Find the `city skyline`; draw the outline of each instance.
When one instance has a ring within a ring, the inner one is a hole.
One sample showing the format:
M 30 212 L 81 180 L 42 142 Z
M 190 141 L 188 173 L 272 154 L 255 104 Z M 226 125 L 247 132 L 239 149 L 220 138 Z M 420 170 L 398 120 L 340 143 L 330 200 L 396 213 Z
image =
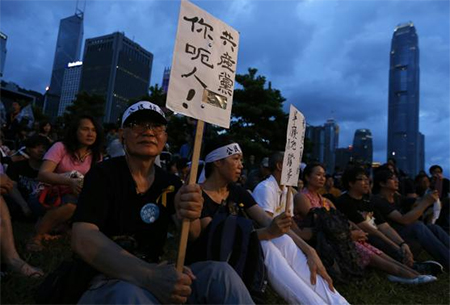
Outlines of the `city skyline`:
M 192 1 L 197 5 L 232 26 L 241 33 L 241 43 L 238 58 L 238 74 L 246 73 L 249 67 L 257 68 L 287 100 L 284 106 L 286 112 L 291 102 L 302 112 L 310 125 L 320 125 L 332 117 L 340 127 L 339 147 L 346 147 L 352 144 L 355 129 L 370 128 L 373 138 L 374 161 L 385 162 L 387 148 L 388 86 L 390 45 L 393 32 L 397 25 L 410 21 L 414 23 L 420 40 L 421 59 L 420 130 L 425 136 L 425 169 L 435 163 L 443 165 L 445 175 L 449 176 L 450 144 L 449 85 L 450 81 L 449 64 L 450 45 L 449 40 L 450 17 L 448 1 L 257 1 Z M 75 10 L 75 1 L 1 1 L 1 31 L 8 36 L 7 55 L 3 80 L 12 81 L 25 88 L 43 92 L 50 78 L 52 57 L 56 43 L 59 20 L 73 14 Z M 161 83 L 164 68 L 171 64 L 180 1 L 87 1 L 84 25 L 84 38 L 90 38 L 120 31 L 154 54 L 152 85 Z M 37 47 L 33 57 L 26 53 L 29 45 Z M 29 27 L 34 29 L 33 35 L 28 35 Z

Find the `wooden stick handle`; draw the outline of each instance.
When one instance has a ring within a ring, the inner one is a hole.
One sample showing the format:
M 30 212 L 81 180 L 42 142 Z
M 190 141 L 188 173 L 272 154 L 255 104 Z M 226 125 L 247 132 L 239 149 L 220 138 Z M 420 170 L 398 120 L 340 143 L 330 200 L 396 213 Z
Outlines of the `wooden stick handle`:
M 288 186 L 287 189 L 287 193 L 286 200 L 285 209 L 288 209 L 288 207 L 290 207 L 290 203 L 292 194 L 292 190 L 291 186 Z M 293 215 L 293 211 L 289 210 L 287 214 L 291 216 Z
M 188 184 L 195 184 L 197 176 L 200 155 L 204 126 L 204 121 L 198 119 L 194 145 L 193 152 L 191 167 Z M 187 219 L 183 219 L 181 229 L 180 238 L 176 268 L 179 272 L 183 271 L 189 231 L 190 225 L 190 221 Z

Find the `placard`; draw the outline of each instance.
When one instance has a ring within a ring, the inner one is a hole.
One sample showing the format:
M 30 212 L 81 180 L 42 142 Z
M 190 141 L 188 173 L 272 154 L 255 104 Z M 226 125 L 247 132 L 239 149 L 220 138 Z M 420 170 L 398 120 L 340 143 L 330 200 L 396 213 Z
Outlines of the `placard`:
M 300 166 L 303 153 L 306 124 L 304 115 L 293 106 L 291 104 L 287 132 L 287 137 L 283 162 L 283 166 L 281 180 L 281 185 L 290 186 L 297 186 L 300 172 Z
M 167 97 L 166 107 L 175 112 L 200 120 L 229 129 L 234 88 L 239 40 L 239 33 L 231 27 L 188 1 L 182 0 L 181 5 L 176 39 Z

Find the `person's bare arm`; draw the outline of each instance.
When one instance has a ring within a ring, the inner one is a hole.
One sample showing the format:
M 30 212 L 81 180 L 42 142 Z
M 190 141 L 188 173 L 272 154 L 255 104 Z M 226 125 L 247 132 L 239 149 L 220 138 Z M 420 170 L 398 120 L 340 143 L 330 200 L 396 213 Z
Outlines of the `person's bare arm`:
M 184 303 L 191 292 L 192 275 L 177 272 L 174 266 L 165 264 L 150 264 L 140 259 L 126 251 L 103 234 L 96 225 L 84 222 L 77 222 L 73 224 L 72 235 L 72 248 L 83 260 L 100 272 L 111 277 L 127 281 L 148 290 L 162 303 Z
M 399 211 L 395 210 L 388 214 L 388 218 L 394 221 L 404 225 L 408 225 L 418 220 L 425 210 L 431 205 L 438 199 L 438 195 L 437 191 L 435 191 L 427 195 L 420 200 L 415 207 L 405 214 L 401 214 Z
M 81 190 L 81 186 L 80 179 L 76 178 L 70 178 L 62 174 L 58 174 L 54 172 L 57 166 L 55 162 L 48 160 L 44 160 L 40 168 L 38 176 L 38 180 L 42 182 L 54 185 L 66 185 L 70 187 L 75 194 L 79 194 Z

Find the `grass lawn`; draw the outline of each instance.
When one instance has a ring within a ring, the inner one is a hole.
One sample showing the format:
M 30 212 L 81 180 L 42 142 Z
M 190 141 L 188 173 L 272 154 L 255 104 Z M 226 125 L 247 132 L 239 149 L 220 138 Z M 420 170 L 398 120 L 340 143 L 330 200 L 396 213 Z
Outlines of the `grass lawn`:
M 445 273 L 439 276 L 439 280 L 433 283 L 417 286 L 403 285 L 389 282 L 385 274 L 381 272 L 370 270 L 365 279 L 359 282 L 348 285 L 337 285 L 338 291 L 352 304 L 450 304 L 450 299 L 449 274 Z M 62 261 L 71 257 L 70 246 L 70 242 L 68 238 L 64 238 L 59 240 L 49 242 L 47 249 L 39 253 L 27 254 L 25 250 L 25 244 L 28 237 L 33 229 L 33 225 L 29 223 L 19 223 L 15 222 L 13 226 L 16 243 L 19 252 L 25 260 L 35 266 L 41 267 L 47 274 L 55 269 Z M 9 275 L 7 278 L 1 280 L 1 295 L 0 304 L 34 304 L 33 295 L 37 287 L 42 281 L 42 279 L 31 279 L 13 275 Z M 283 304 L 286 302 L 281 298 L 268 286 L 266 293 L 267 304 Z M 176 251 L 177 244 L 175 239 L 169 240 L 167 258 L 174 260 Z M 424 254 L 420 259 L 429 259 Z

